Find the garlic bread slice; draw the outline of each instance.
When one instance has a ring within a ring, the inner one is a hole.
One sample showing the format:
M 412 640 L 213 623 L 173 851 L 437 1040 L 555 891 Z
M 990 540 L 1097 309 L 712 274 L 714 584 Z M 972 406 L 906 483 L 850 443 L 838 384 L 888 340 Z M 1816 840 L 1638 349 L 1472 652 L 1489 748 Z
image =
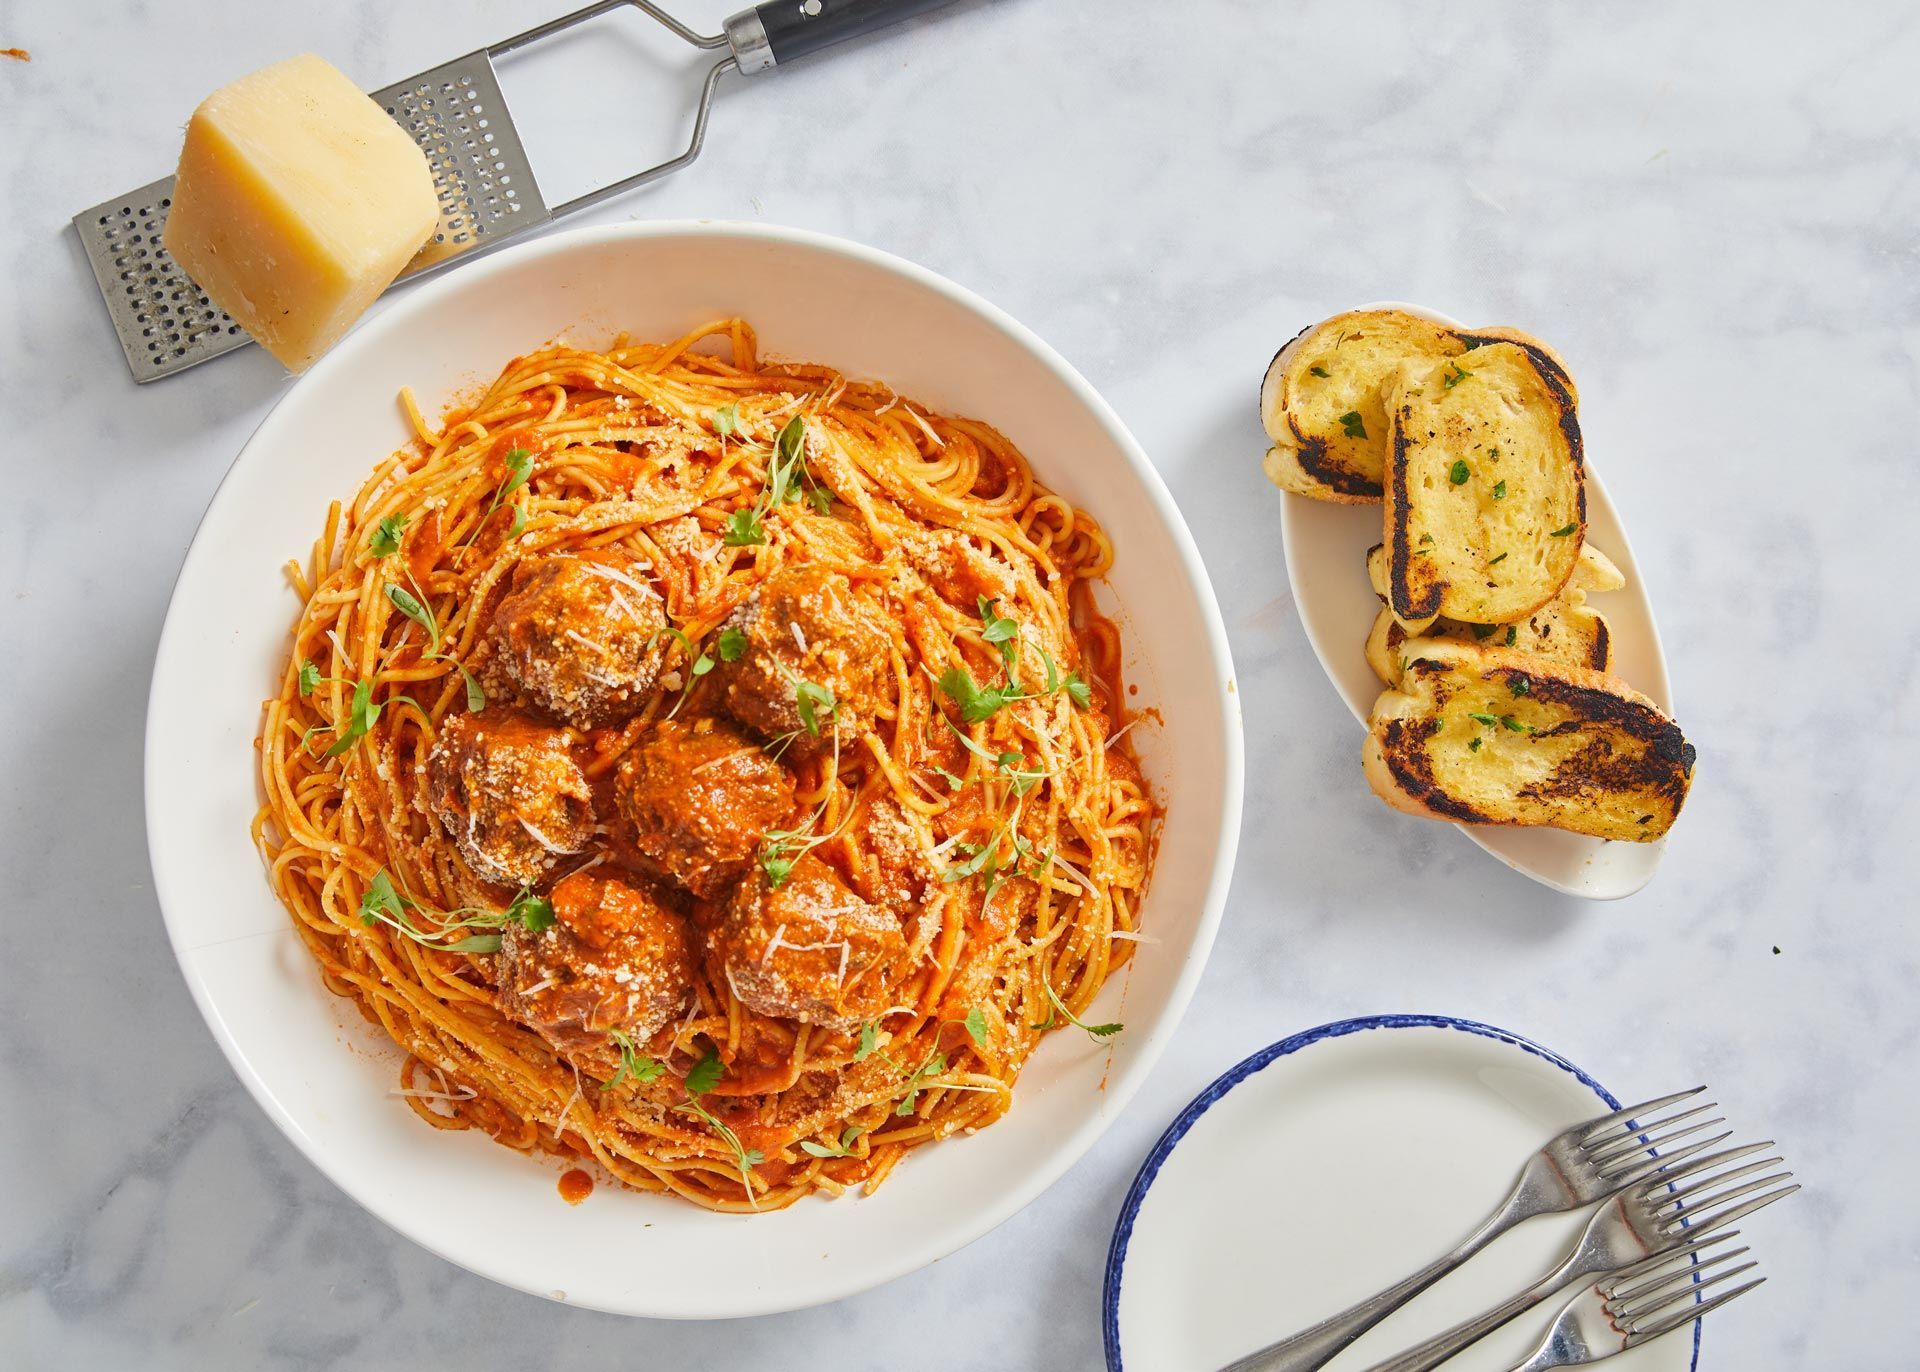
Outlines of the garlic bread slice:
M 1409 639 L 1401 648 L 1408 661 L 1398 689 L 1384 692 L 1373 708 L 1364 755 L 1365 774 L 1387 804 L 1414 815 L 1463 823 L 1554 827 L 1608 839 L 1649 842 L 1664 835 L 1678 816 L 1690 784 L 1696 752 L 1676 725 L 1627 683 L 1606 674 L 1551 663 L 1511 650 L 1429 639 Z
M 1387 686 L 1399 683 L 1403 644 L 1409 639 L 1424 636 L 1477 645 L 1512 648 L 1559 664 L 1603 672 L 1611 669 L 1613 653 L 1612 629 L 1603 613 L 1587 605 L 1587 593 L 1617 590 L 1625 586 L 1625 577 L 1611 559 L 1590 544 L 1583 547 L 1572 577 L 1554 599 L 1517 624 L 1477 625 L 1436 618 L 1423 627 L 1405 627 L 1384 607 L 1377 616 L 1365 646 L 1368 663 Z M 1387 598 L 1385 546 L 1376 544 L 1368 556 L 1369 577 L 1377 596 Z
M 1583 545 L 1586 521 L 1583 452 L 1573 392 L 1557 366 L 1546 366 L 1523 344 L 1502 341 L 1482 345 L 1456 358 L 1405 363 L 1390 384 L 1389 456 L 1384 491 L 1389 607 L 1404 624 L 1435 616 L 1479 624 L 1516 622 L 1549 602 L 1570 579 Z
M 1263 463 L 1267 475 L 1279 488 L 1316 499 L 1355 505 L 1380 501 L 1387 450 L 1388 419 L 1381 383 L 1410 359 L 1459 355 L 1468 346 L 1455 331 L 1422 317 L 1398 311 L 1349 311 L 1302 331 L 1277 354 L 1267 370 L 1261 390 L 1261 419 L 1272 444 Z
M 1419 637 L 1515 650 L 1549 663 L 1600 672 L 1610 671 L 1613 657 L 1612 632 L 1605 615 L 1587 606 L 1585 592 L 1570 586 L 1518 625 L 1472 625 L 1439 618 L 1421 635 L 1409 634 L 1385 607 L 1379 612 L 1367 640 L 1366 655 L 1370 666 L 1386 685 L 1398 685 L 1407 642 Z

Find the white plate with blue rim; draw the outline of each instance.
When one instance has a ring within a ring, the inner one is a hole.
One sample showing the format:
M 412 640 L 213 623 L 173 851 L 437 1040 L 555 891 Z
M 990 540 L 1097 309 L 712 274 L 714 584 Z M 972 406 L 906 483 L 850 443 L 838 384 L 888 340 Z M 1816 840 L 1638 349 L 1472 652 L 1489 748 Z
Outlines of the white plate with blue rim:
M 1382 540 L 1381 505 L 1337 505 L 1279 491 L 1284 555 L 1300 621 L 1323 669 L 1353 715 L 1364 727 L 1384 686 L 1365 660 L 1364 646 L 1380 605 L 1364 569 L 1368 549 Z M 1563 893 L 1594 899 L 1617 899 L 1636 893 L 1652 879 L 1665 852 L 1667 839 L 1646 843 L 1616 842 L 1543 827 L 1460 826 L 1461 832 L 1507 867 Z M 1620 517 L 1595 471 L 1591 443 L 1585 455 L 1587 542 L 1607 555 L 1627 578 L 1621 589 L 1597 594 L 1591 606 L 1606 616 L 1613 644 L 1613 671 L 1671 716 L 1672 695 L 1663 649 L 1645 584 Z M 1417 305 L 1388 301 L 1353 307 L 1365 310 L 1397 310 L 1427 318 L 1450 328 L 1467 328 L 1460 321 Z M 1356 750 L 1355 783 L 1363 785 Z
M 1215 1080 L 1177 1116 L 1146 1159 L 1125 1199 L 1109 1251 L 1104 1291 L 1104 1336 L 1108 1372 L 1207 1372 L 1367 1298 L 1450 1249 L 1494 1210 L 1529 1155 L 1562 1129 L 1620 1108 L 1618 1100 L 1591 1076 L 1549 1049 L 1489 1025 L 1436 1015 L 1387 1015 L 1345 1020 L 1309 1029 L 1262 1049 Z M 1330 1372 L 1366 1368 L 1505 1299 L 1555 1264 L 1588 1216 L 1582 1213 L 1538 1217 L 1517 1227 L 1364 1336 L 1330 1365 Z M 1449 1372 L 1495 1372 L 1515 1366 L 1538 1342 L 1569 1291 L 1495 1332 L 1448 1363 Z M 1699 1323 L 1608 1361 L 1609 1372 L 1692 1372 L 1698 1362 Z

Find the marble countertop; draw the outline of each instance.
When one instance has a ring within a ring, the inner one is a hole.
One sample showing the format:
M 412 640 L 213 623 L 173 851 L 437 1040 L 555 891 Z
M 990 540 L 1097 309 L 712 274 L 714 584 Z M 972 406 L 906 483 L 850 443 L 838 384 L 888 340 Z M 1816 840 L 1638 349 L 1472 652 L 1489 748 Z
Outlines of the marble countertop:
M 1069 3 L 970 0 L 883 38 L 723 89 L 702 161 L 584 218 L 751 218 L 843 234 L 915 259 L 985 294 L 1053 342 L 1114 404 L 1167 476 L 1217 583 L 1247 703 L 1248 801 L 1239 868 L 1218 947 L 1180 1034 L 1130 1110 L 1067 1178 L 1000 1230 L 927 1270 L 831 1308 L 723 1325 L 642 1324 L 568 1309 L 488 1284 L 426 1253 L 353 1206 L 282 1139 L 234 1079 L 184 991 L 150 887 L 140 802 L 145 689 L 171 580 L 209 494 L 246 436 L 291 383 L 256 349 L 146 388 L 129 381 L 67 217 L 166 171 L 195 100 L 240 72 L 310 49 L 374 87 L 547 18 L 555 0 L 438 5 L 195 4 L 0 4 L 0 45 L 29 48 L 31 64 L 0 60 L 0 379 L 6 437 L 0 525 L 0 850 L 11 935 L 0 990 L 0 1339 L 8 1366 L 188 1368 L 1095 1367 L 1101 1263 L 1121 1194 L 1151 1141 L 1194 1090 L 1252 1049 L 1321 1020 L 1394 1009 L 1444 1012 L 1498 1023 L 1562 1051 L 1630 1100 L 1707 1079 L 1740 1125 L 1774 1132 L 1808 1189 L 1758 1222 L 1770 1287 L 1708 1323 L 1704 1365 L 1743 1369 L 1911 1366 L 1920 965 L 1914 894 L 1920 887 L 1920 631 L 1910 601 L 1920 327 L 1920 11 L 1764 3 L 1642 7 Z M 1269 355 L 1302 325 L 1350 303 L 1385 297 L 1530 329 L 1554 341 L 1580 376 L 1588 450 L 1628 522 L 1665 631 L 1680 718 L 1701 750 L 1697 785 L 1656 883 L 1620 905 L 1584 905 L 1511 875 L 1449 829 L 1390 814 L 1360 780 L 1357 733 L 1304 641 L 1283 568 L 1253 398 Z M 684 60 L 624 16 L 556 54 L 507 64 L 505 88 L 559 194 L 663 153 L 683 132 Z

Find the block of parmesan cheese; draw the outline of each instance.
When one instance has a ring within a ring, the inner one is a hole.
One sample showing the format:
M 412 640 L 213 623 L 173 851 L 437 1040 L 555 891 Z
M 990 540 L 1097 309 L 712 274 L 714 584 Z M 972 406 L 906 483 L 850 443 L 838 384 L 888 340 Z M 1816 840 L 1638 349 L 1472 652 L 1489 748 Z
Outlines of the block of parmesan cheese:
M 218 90 L 196 109 L 188 126 L 164 234 L 164 245 L 196 284 L 290 370 L 301 372 L 330 347 L 393 280 L 437 227 L 438 211 L 432 175 L 423 152 L 386 112 L 332 65 L 305 54 L 259 70 Z

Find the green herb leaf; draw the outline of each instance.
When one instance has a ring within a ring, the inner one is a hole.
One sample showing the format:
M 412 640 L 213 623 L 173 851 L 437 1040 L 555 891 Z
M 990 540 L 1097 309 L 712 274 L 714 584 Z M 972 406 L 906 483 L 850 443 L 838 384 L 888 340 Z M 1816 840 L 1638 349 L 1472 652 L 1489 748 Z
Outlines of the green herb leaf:
M 1316 364 L 1309 368 L 1310 374 L 1316 377 L 1324 379 L 1329 378 L 1330 374 L 1323 366 Z
M 455 664 L 463 679 L 465 688 L 467 708 L 472 713 L 478 713 L 485 710 L 487 703 L 487 696 L 478 679 L 463 665 Z
M 1009 671 L 1013 668 L 1019 645 L 1019 625 L 1014 619 L 997 615 L 994 608 L 996 601 L 981 595 L 978 599 L 978 613 L 983 626 L 983 638 L 989 643 L 996 645 Z
M 737 509 L 727 515 L 722 540 L 724 545 L 731 547 L 760 545 L 767 541 L 757 506 Z
M 1449 470 L 1449 479 L 1452 485 L 1463 485 L 1469 478 L 1470 474 L 1469 466 L 1464 459 L 1456 459 Z
M 701 1096 L 711 1091 L 723 1077 L 725 1069 L 715 1050 L 710 1047 L 705 1054 L 688 1073 L 684 1085 L 690 1095 Z
M 1479 736 L 1475 736 L 1470 741 L 1468 746 L 1470 751 L 1476 752 L 1480 750 L 1484 740 Z
M 1421 546 L 1431 545 L 1435 542 L 1432 533 L 1423 533 L 1418 541 Z
M 1344 435 L 1351 438 L 1366 439 L 1367 435 L 1362 416 L 1356 411 L 1350 411 L 1338 417 L 1342 427 Z
M 614 1076 L 608 1080 L 607 1085 L 611 1089 L 630 1077 L 639 1085 L 645 1085 L 659 1078 L 665 1071 L 665 1065 L 642 1052 L 627 1033 L 614 1029 L 609 1035 L 619 1052 L 619 1067 Z
M 1569 536 L 1576 532 L 1579 527 L 1577 521 L 1550 532 L 1550 537 L 1560 538 Z
M 451 944 L 442 945 L 445 951 L 459 953 L 486 954 L 499 952 L 502 944 L 502 936 L 498 934 L 471 935 Z
M 310 697 L 323 679 L 316 665 L 309 660 L 302 659 L 298 671 L 298 691 L 301 698 Z
M 1498 500 L 1505 498 L 1507 491 L 1507 484 L 1504 478 L 1495 483 L 1491 493 L 1493 499 Z
M 748 649 L 748 637 L 739 627 L 729 626 L 721 631 L 717 641 L 717 649 L 723 662 L 731 663 L 740 659 Z
M 396 890 L 386 869 L 378 870 L 359 902 L 358 914 L 363 925 L 371 927 L 380 915 L 398 919 L 407 906 L 412 904 L 411 900 Z
M 358 740 L 366 735 L 377 721 L 384 704 L 372 701 L 371 695 L 373 684 L 372 678 L 365 678 L 355 684 L 349 715 L 349 727 L 325 753 L 326 757 L 338 756 L 348 751 Z
M 494 500 L 496 506 L 527 483 L 533 470 L 532 453 L 528 449 L 516 447 L 506 454 L 505 461 L 508 476 Z
M 736 433 L 738 428 L 738 403 L 730 403 L 713 411 L 711 418 L 714 431 L 723 439 Z
M 1513 697 L 1527 696 L 1530 692 L 1530 679 L 1523 675 L 1514 675 L 1508 682 L 1510 692 Z
M 965 1020 L 965 1026 L 970 1036 L 977 1045 L 983 1048 L 988 1047 L 990 1043 L 986 1019 L 982 1011 L 977 1007 L 970 1010 Z
M 1468 717 L 1489 727 L 1497 726 L 1500 722 L 1499 718 L 1491 714 L 1475 712 L 1470 712 Z
M 1473 624 L 1469 626 L 1476 640 L 1484 640 L 1496 632 L 1498 626 Z
M 506 536 L 508 540 L 518 537 L 525 527 L 527 519 L 527 507 L 525 502 L 521 502 L 515 505 L 513 518 Z
M 950 791 L 958 791 L 963 788 L 964 782 L 962 778 L 942 767 L 935 765 L 933 770 L 947 782 Z
M 388 582 L 385 588 L 386 597 L 405 617 L 419 625 L 426 631 L 429 639 L 429 654 L 437 654 L 440 646 L 439 629 L 435 618 L 414 595 L 396 583 Z
M 1509 647 L 1514 646 L 1517 641 L 1517 627 L 1509 625 L 1507 629 L 1506 635 L 1503 641 L 1504 645 Z
M 1442 380 L 1444 389 L 1450 390 L 1459 382 L 1472 375 L 1472 373 L 1462 368 L 1456 363 L 1449 363 L 1451 370 L 1450 374 Z
M 1497 565 L 1509 556 L 1509 552 L 1503 552 L 1488 561 L 1488 566 L 1491 567 Z
M 868 1021 L 861 1026 L 858 1043 L 853 1056 L 854 1062 L 862 1061 L 875 1051 L 877 1044 L 878 1021 Z
M 1512 714 L 1502 715 L 1499 721 L 1502 726 L 1511 731 L 1518 732 L 1532 732 L 1531 727 L 1517 720 Z
M 1470 351 L 1479 348 L 1485 340 L 1472 338 L 1462 338 L 1465 350 Z
M 959 708 L 963 718 L 970 723 L 984 722 L 1009 703 L 1030 698 L 1027 694 L 1011 687 L 980 686 L 965 668 L 956 666 L 948 669 L 939 679 L 938 686 Z
M 504 913 L 507 920 L 518 924 L 531 933 L 540 933 L 554 923 L 555 913 L 551 900 L 523 890 Z
M 818 712 L 824 710 L 826 719 L 832 721 L 837 715 L 837 702 L 831 689 L 827 686 L 809 681 L 800 681 L 795 688 L 796 708 L 802 724 L 809 734 L 816 737 L 820 735 L 820 716 Z
M 396 513 L 381 517 L 369 539 L 369 549 L 378 559 L 390 556 L 399 550 L 402 536 L 407 520 L 406 515 Z
M 1096 1041 L 1104 1040 L 1122 1031 L 1125 1025 L 1118 1022 L 1096 1025 L 1089 1025 L 1073 1014 L 1060 999 L 1042 970 L 1042 987 L 1055 1013 L 1065 1018 L 1067 1022 L 1081 1029 Z M 1050 1014 L 1049 1023 L 1053 1020 Z

